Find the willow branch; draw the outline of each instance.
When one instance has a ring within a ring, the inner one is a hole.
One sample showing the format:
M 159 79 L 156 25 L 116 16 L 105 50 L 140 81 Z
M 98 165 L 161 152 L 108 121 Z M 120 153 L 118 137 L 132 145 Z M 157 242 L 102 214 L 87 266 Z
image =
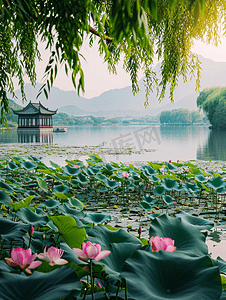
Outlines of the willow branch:
M 89 31 L 95 35 L 100 37 L 100 36 L 99 32 L 90 26 L 89 27 Z M 107 36 L 103 36 L 105 37 L 105 40 L 110 41 L 114 40 L 113 39 L 113 38 Z

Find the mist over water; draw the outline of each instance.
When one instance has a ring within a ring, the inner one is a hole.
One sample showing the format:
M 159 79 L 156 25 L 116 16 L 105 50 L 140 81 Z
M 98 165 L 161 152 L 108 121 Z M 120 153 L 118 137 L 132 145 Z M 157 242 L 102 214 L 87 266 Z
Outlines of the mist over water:
M 9 134 L 8 130 L 0 131 L 0 144 L 28 143 L 33 143 L 56 144 L 67 146 L 97 146 L 97 155 L 99 147 L 113 148 L 115 152 L 121 153 L 121 148 L 133 148 L 135 154 L 120 156 L 121 161 L 135 160 L 162 161 L 170 159 L 174 161 L 179 160 L 221 160 L 226 161 L 226 131 L 211 130 L 205 125 L 182 126 L 178 125 L 131 125 L 129 126 L 80 126 L 68 127 L 67 132 L 35 134 L 31 132 L 30 134 L 21 134 L 17 133 L 17 129 L 11 129 Z M 148 151 L 140 151 L 145 149 Z

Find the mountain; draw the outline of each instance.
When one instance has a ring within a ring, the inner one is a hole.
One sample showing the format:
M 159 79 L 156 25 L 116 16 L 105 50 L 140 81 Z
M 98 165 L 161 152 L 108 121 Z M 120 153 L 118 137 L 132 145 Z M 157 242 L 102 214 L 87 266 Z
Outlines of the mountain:
M 35 99 L 42 84 L 37 84 L 35 89 L 29 84 L 25 84 L 25 90 L 28 100 L 35 102 L 41 101 L 43 105 L 53 110 L 58 109 L 59 112 L 65 112 L 76 115 L 88 115 L 92 114 L 98 116 L 113 116 L 111 117 L 126 115 L 147 115 L 145 114 L 155 115 L 163 110 L 182 108 L 197 109 L 196 100 L 198 95 L 195 91 L 196 82 L 195 78 L 187 82 L 183 82 L 183 78 L 179 78 L 179 82 L 178 86 L 175 90 L 174 96 L 175 102 L 171 105 L 169 98 L 169 89 L 167 89 L 165 97 L 161 103 L 158 103 L 155 90 L 150 96 L 148 109 L 144 110 L 145 92 L 141 79 L 140 84 L 140 91 L 137 95 L 133 96 L 131 86 L 120 89 L 109 90 L 103 93 L 99 96 L 88 99 L 77 95 L 76 91 L 63 91 L 58 88 L 52 87 L 48 100 L 46 100 L 44 94 L 41 94 L 37 101 Z M 202 62 L 201 81 L 201 90 L 213 86 L 226 86 L 226 62 L 215 62 L 212 60 L 199 56 L 200 61 Z M 19 100 L 13 99 L 17 103 L 24 106 L 26 103 L 22 104 L 19 89 L 15 92 Z M 154 69 L 155 72 L 159 72 L 159 63 Z

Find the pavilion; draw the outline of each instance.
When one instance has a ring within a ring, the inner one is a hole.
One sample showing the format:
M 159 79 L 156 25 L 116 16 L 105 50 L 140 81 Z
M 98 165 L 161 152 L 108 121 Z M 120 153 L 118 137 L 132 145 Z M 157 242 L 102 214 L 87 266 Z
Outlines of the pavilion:
M 45 131 L 53 131 L 53 123 L 52 116 L 58 111 L 52 111 L 45 107 L 40 102 L 38 103 L 31 103 L 31 100 L 28 105 L 22 109 L 14 111 L 13 109 L 14 114 L 18 115 L 18 130 L 26 130 Z

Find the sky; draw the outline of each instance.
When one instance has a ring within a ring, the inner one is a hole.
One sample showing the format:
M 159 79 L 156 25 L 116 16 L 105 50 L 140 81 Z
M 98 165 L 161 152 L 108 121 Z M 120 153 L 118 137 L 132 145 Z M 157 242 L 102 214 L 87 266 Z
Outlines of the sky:
M 123 70 L 122 63 L 119 64 L 117 69 L 118 71 L 117 75 L 110 74 L 107 68 L 107 64 L 104 61 L 103 57 L 99 56 L 96 44 L 93 48 L 89 48 L 87 40 L 81 50 L 82 55 L 84 56 L 86 60 L 82 62 L 82 65 L 85 76 L 85 93 L 80 95 L 89 99 L 93 97 L 97 97 L 104 92 L 113 89 L 119 89 L 131 85 L 130 76 Z M 197 54 L 201 54 L 203 57 L 212 59 L 216 62 L 226 62 L 226 38 L 224 38 L 221 43 L 217 47 L 203 43 L 199 41 L 195 42 L 195 44 L 193 48 L 193 52 Z M 65 74 L 64 68 L 58 70 L 58 74 L 53 86 L 60 88 L 62 90 L 74 90 L 74 88 L 70 77 L 67 77 Z M 37 72 L 38 76 L 37 81 L 39 82 L 43 82 L 42 78 L 44 73 L 45 67 L 48 62 L 48 53 L 44 49 L 44 45 L 40 45 L 40 50 L 42 54 L 43 61 L 37 64 Z M 139 76 L 139 80 L 144 76 L 140 71 Z M 158 63 L 156 59 L 155 64 Z

